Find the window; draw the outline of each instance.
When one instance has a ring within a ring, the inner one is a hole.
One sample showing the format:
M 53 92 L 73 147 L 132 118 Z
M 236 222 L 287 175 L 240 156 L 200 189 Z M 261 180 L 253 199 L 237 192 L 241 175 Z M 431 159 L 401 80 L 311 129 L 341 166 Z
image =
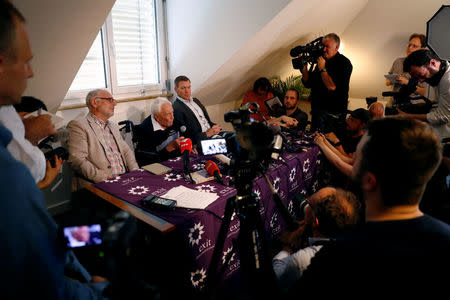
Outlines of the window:
M 165 51 L 162 0 L 117 0 L 98 35 L 92 45 L 84 61 L 71 85 L 63 103 L 65 105 L 84 102 L 84 98 L 88 91 L 97 88 L 104 88 L 110 91 L 115 97 L 140 96 L 161 91 L 166 77 L 166 70 L 164 61 Z

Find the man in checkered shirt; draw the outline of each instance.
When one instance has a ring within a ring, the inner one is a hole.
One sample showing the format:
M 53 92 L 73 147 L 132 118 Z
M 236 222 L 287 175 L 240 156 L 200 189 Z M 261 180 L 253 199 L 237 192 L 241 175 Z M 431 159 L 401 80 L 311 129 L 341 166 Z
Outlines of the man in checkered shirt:
M 133 151 L 123 139 L 120 134 L 117 125 L 108 120 L 114 115 L 114 109 L 117 104 L 115 100 L 109 92 L 101 89 L 90 91 L 86 98 L 86 103 L 89 109 L 89 113 L 84 117 L 70 121 L 66 128 L 70 131 L 70 137 L 68 142 L 69 158 L 69 163 L 77 175 L 74 182 L 74 190 L 85 187 L 93 182 L 98 182 L 115 177 L 122 174 L 139 168 Z

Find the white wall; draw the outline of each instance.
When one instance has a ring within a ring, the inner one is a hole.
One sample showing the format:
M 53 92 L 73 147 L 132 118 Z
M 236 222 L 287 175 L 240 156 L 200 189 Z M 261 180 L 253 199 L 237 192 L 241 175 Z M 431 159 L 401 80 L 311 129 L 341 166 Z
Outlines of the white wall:
M 170 72 L 172 79 L 179 75 L 186 75 L 192 80 L 194 92 L 219 68 L 237 51 L 245 44 L 259 31 L 280 11 L 288 4 L 291 0 L 279 0 L 275 1 L 267 0 L 230 0 L 226 1 L 220 0 L 172 0 L 167 2 L 167 16 L 168 42 L 170 62 Z
M 55 112 L 66 94 L 93 41 L 98 33 L 106 17 L 114 4 L 116 0 L 78 0 L 74 1 L 66 0 L 12 0 L 27 20 L 27 29 L 30 39 L 33 55 L 32 66 L 35 75 L 28 83 L 28 87 L 24 94 L 36 97 L 44 101 L 50 111 Z

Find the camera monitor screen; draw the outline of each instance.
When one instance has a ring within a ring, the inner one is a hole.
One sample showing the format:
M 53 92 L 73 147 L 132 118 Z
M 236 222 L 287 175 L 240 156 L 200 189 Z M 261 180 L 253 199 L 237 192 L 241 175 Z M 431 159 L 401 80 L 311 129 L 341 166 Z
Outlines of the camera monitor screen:
M 226 140 L 224 138 L 221 138 L 217 139 L 209 139 L 201 140 L 201 146 L 203 155 L 207 155 L 222 154 L 229 152 L 228 151 L 226 144 Z
M 65 227 L 63 231 L 66 239 L 68 248 L 72 248 L 79 247 L 94 245 L 100 245 L 102 242 L 102 237 L 101 226 L 98 224 L 94 224 L 92 225 L 86 225 L 69 227 Z

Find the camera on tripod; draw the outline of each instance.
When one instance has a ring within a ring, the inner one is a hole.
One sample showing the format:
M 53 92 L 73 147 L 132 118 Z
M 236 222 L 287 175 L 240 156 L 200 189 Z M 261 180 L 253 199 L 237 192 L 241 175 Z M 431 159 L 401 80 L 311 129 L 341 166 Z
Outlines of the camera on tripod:
M 232 163 L 231 167 L 233 167 L 233 162 L 236 167 L 246 165 L 257 165 L 261 163 L 268 166 L 273 149 L 275 138 L 274 140 L 275 135 L 272 129 L 260 122 L 252 122 L 249 115 L 257 112 L 259 108 L 258 104 L 253 102 L 252 101 L 239 109 L 225 113 L 224 117 L 225 121 L 231 123 L 236 132 L 239 151 L 234 151 L 231 147 L 232 159 Z
M 323 37 L 320 37 L 303 46 L 297 46 L 291 49 L 290 52 L 291 57 L 295 57 L 292 60 L 293 68 L 301 70 L 306 63 L 315 64 L 318 58 L 323 55 L 324 46 L 322 42 Z M 300 58 L 298 56 L 301 54 Z

